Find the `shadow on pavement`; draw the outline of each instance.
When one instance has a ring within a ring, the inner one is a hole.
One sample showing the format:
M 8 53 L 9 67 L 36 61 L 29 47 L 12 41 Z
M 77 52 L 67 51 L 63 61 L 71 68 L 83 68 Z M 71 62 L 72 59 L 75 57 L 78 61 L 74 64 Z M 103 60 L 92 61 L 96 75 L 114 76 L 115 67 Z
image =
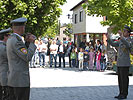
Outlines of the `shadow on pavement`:
M 116 73 L 110 72 L 112 73 L 105 73 L 105 75 L 117 75 L 117 73 Z
M 118 75 L 118 73 L 114 72 L 115 73 L 112 72 L 110 73 L 106 73 L 103 75 Z M 132 74 L 129 74 L 129 76 L 133 76 Z
M 30 100 L 117 100 L 113 98 L 115 97 L 114 96 L 118 95 L 118 86 L 81 86 L 77 87 L 56 87 L 42 88 L 44 87 L 40 88 L 31 88 L 31 95 Z M 133 94 L 132 96 L 133 89 L 133 85 L 130 85 L 129 88 L 129 94 L 127 100 L 133 100 Z

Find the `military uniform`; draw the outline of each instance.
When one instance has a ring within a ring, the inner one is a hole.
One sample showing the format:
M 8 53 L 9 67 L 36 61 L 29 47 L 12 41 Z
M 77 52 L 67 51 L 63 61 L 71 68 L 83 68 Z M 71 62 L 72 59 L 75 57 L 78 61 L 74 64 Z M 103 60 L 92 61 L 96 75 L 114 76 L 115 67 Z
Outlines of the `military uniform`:
M 2 92 L 1 90 L 2 94 L 2 97 L 1 95 L 0 100 L 8 100 L 9 99 L 8 96 L 8 88 L 7 84 L 8 78 L 8 71 L 9 73 L 8 68 L 8 63 L 6 49 L 6 43 L 4 41 L 0 40 L 0 84 L 2 87 L 1 88 Z M 10 32 L 11 31 L 10 27 L 9 29 L 1 30 L 0 32 L 0 36 L 2 33 L 3 37 L 5 33 L 6 34 Z
M 9 68 L 10 74 L 9 72 L 8 80 L 8 84 L 10 87 L 10 92 L 11 94 L 13 89 L 15 96 L 16 100 L 29 100 L 30 90 L 30 83 L 29 66 L 29 62 L 32 58 L 33 54 L 34 55 L 36 48 L 35 44 L 34 43 L 30 43 L 28 48 L 27 48 L 22 39 L 20 35 L 16 33 L 14 33 L 8 38 L 7 43 L 7 53 Z M 25 22 L 26 20 L 22 18 L 20 18 L 20 19 L 16 21 L 16 20 L 12 22 Z
M 114 42 L 113 40 L 109 39 L 107 41 L 108 43 L 115 47 L 118 47 L 118 51 L 117 66 L 118 76 L 119 92 L 120 92 L 118 96 L 114 97 L 119 99 L 123 99 L 127 98 L 128 93 L 129 79 L 128 74 L 129 76 L 129 67 L 131 66 L 130 57 L 130 51 L 131 45 L 130 41 L 128 41 L 130 37 L 121 37 L 121 40 L 118 42 Z

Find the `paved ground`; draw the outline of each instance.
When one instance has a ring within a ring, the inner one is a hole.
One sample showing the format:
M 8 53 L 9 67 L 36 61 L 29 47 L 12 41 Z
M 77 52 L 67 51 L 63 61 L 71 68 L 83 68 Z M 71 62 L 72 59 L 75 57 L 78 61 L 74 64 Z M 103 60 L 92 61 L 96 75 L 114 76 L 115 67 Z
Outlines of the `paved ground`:
M 30 100 L 115 100 L 113 97 L 118 94 L 117 78 L 117 74 L 116 76 L 113 71 L 98 72 L 94 71 L 78 71 L 78 69 L 74 68 L 56 68 L 58 69 L 52 68 L 32 68 L 31 70 L 30 68 L 31 80 L 31 95 Z M 129 95 L 127 100 L 133 100 L 133 76 L 130 76 L 130 78 Z

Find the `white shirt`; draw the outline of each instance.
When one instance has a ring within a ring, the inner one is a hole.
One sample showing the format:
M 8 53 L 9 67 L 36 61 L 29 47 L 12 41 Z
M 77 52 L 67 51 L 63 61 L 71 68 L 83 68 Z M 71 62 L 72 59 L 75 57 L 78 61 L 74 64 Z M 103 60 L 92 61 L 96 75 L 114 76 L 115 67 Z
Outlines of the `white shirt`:
M 39 45 L 35 43 L 35 44 L 37 48 L 38 51 L 39 49 Z
M 60 45 L 59 50 L 59 52 L 63 52 L 63 45 Z
M 84 56 L 83 52 L 79 52 L 78 55 L 78 60 L 83 60 L 83 56 Z
M 39 45 L 39 52 L 45 52 L 46 54 L 47 50 L 47 47 L 45 43 L 43 43 Z M 45 50 L 44 51 L 44 49 L 45 49 Z
M 50 47 L 50 54 L 57 54 L 58 49 L 58 45 L 55 44 L 51 44 Z

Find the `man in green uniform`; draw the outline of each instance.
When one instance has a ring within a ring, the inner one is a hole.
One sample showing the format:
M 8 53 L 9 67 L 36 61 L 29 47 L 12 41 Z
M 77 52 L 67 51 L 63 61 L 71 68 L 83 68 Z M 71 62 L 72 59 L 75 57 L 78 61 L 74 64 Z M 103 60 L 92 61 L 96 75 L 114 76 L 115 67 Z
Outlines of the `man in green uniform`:
M 8 80 L 8 63 L 6 49 L 6 42 L 8 38 L 9 34 L 9 33 L 11 30 L 11 28 L 9 28 L 7 29 L 1 30 L 0 33 L 0 100 L 9 100 L 9 98 L 8 93 L 9 95 L 8 90 L 7 82 Z
M 131 65 L 130 58 L 130 54 L 131 42 L 128 40 L 130 40 L 130 36 L 131 30 L 128 26 L 125 26 L 123 32 L 119 31 L 118 32 L 120 35 L 120 41 L 114 42 L 111 38 L 110 40 L 110 35 L 107 36 L 108 40 L 106 41 L 111 45 L 115 47 L 118 47 L 118 54 L 117 63 L 118 79 L 119 91 L 119 95 L 117 96 L 115 96 L 115 98 L 120 99 L 126 99 L 128 95 L 129 79 L 128 74 L 129 76 L 129 68 Z
M 8 39 L 7 42 L 7 53 L 9 68 L 8 85 L 9 87 L 10 85 L 10 93 L 11 95 L 13 91 L 14 92 L 15 98 L 15 100 L 29 100 L 30 94 L 30 83 L 29 66 L 29 62 L 34 54 L 36 49 L 36 47 L 34 43 L 35 39 L 35 37 L 34 35 L 30 35 L 28 41 L 29 43 L 30 41 L 29 47 L 27 48 L 21 36 L 24 34 L 25 30 L 25 24 L 27 20 L 26 18 L 19 18 L 11 21 L 13 33 L 11 35 Z

